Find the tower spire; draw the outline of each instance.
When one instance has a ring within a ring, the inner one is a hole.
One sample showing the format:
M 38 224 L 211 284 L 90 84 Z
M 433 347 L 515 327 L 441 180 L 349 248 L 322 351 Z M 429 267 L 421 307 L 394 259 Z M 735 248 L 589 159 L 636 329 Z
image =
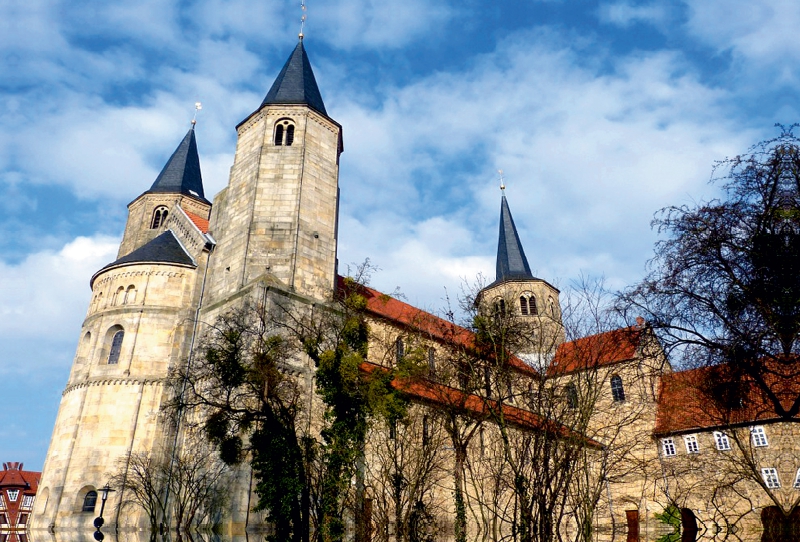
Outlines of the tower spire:
M 496 283 L 512 279 L 533 279 L 533 277 L 511 214 L 505 194 L 505 186 L 501 175 L 501 187 L 502 193 L 496 272 Z
M 281 104 L 305 105 L 310 107 L 323 115 L 328 116 L 309 60 L 304 47 L 301 33 L 298 43 L 262 102 L 261 106 Z
M 204 192 L 194 128 L 195 124 L 193 122 L 191 127 L 160 173 L 148 192 L 177 193 L 192 196 L 205 201 Z

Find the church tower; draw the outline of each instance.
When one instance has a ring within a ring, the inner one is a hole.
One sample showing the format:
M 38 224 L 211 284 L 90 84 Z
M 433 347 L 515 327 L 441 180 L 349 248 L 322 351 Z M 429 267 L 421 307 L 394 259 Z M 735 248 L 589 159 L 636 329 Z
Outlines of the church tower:
M 338 172 L 339 156 L 343 149 L 341 126 L 328 116 L 301 38 L 258 109 L 237 126 L 238 140 L 228 186 L 217 195 L 211 220 L 211 231 L 219 244 L 212 263 L 209 286 L 210 303 L 218 303 L 251 287 L 257 280 L 264 280 L 280 288 L 310 299 L 327 299 L 333 291 L 337 264 Z
M 484 310 L 502 314 L 508 314 L 521 319 L 532 327 L 534 340 L 518 355 L 537 368 L 542 365 L 555 353 L 556 347 L 564 341 L 564 336 L 559 299 L 559 290 L 544 280 L 533 276 L 514 222 L 503 187 L 500 212 L 499 235 L 496 263 L 496 280 L 478 292 L 478 302 Z
M 190 129 L 150 189 L 129 204 L 129 214 L 118 258 L 98 271 L 91 279 L 92 298 L 82 329 L 70 376 L 62 397 L 35 504 L 32 523 L 34 529 L 87 529 L 91 527 L 99 490 L 132 454 L 160 450 L 165 431 L 160 421 L 160 409 L 165 397 L 164 380 L 170 369 L 187 359 L 200 291 L 199 285 L 214 241 L 205 232 L 210 204 L 204 197 L 194 129 Z M 106 523 L 114 523 L 121 492 L 112 493 L 106 508 Z

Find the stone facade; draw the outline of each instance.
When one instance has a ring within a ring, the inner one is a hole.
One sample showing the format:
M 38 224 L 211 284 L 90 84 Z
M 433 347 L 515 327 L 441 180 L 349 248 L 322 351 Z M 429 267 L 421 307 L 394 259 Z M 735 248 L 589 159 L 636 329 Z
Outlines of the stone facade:
M 589 526 L 597 539 L 655 539 L 671 530 L 654 518 L 671 504 L 692 512 L 702 536 L 711 539 L 716 528 L 730 531 L 758 524 L 757 511 L 771 502 L 791 506 L 799 462 L 791 425 L 768 424 L 771 446 L 752 452 L 759 465 L 774 466 L 782 488 L 764 492 L 765 476 L 744 476 L 724 452 L 713 450 L 712 429 L 661 427 L 662 379 L 670 376 L 672 368 L 646 324 L 578 338 L 567 337 L 556 287 L 531 275 L 504 197 L 497 279 L 476 297 L 486 318 L 512 318 L 524 336 L 501 375 L 479 360 L 465 369 L 461 349 L 475 339 L 466 329 L 367 288 L 370 330 L 369 370 L 391 367 L 411 352 L 429 365 L 426 380 L 403 389 L 414 401 L 411 420 L 404 428 L 371 427 L 363 481 L 371 507 L 373 539 L 395 539 L 399 516 L 413 511 L 397 506 L 386 476 L 399 463 L 426 457 L 431 470 L 421 490 L 438 540 L 453 538 L 453 471 L 458 460 L 469 463 L 470 537 L 498 540 L 516 530 L 514 481 L 502 459 L 510 455 L 505 439 L 514 440 L 518 467 L 534 478 L 542 449 L 551 445 L 571 469 L 580 468 L 584 479 L 570 478 L 589 515 L 564 513 L 562 531 L 572 537 Z M 228 184 L 210 204 L 196 192 L 172 183 L 173 193 L 158 183 L 131 203 L 118 260 L 97 272 L 91 280 L 92 296 L 68 382 L 64 390 L 33 513 L 33 528 L 59 531 L 90 528 L 95 509 L 87 509 L 87 495 L 102 487 L 133 452 L 161 453 L 176 439 L 162 418 L 167 374 L 187 363 L 205 327 L 230 310 L 250 305 L 270 311 L 282 306 L 305 312 L 330 302 L 337 288 L 338 166 L 343 147 L 341 127 L 325 113 L 320 101 L 299 99 L 267 101 L 237 127 L 238 141 Z M 225 523 L 232 534 L 266 527 L 263 515 L 252 513 L 251 473 L 243 468 L 231 474 L 232 497 Z M 308 426 L 314 426 L 319 400 L 313 393 L 313 363 L 299 358 L 285 369 L 308 393 Z M 105 521 L 124 527 L 144 527 L 145 517 L 118 512 L 125 496 L 115 492 L 109 499 Z M 173 164 L 176 155 L 193 159 L 190 132 L 159 178 L 181 179 L 200 164 Z M 675 438 L 676 447 L 694 430 L 700 452 L 664 457 L 664 438 Z M 451 403 L 456 400 L 467 442 L 460 457 L 453 440 Z M 709 472 L 741 476 L 723 495 L 711 495 L 715 486 L 707 483 Z M 484 392 L 459 393 L 463 379 L 485 380 Z M 488 408 L 500 412 L 509 425 L 489 423 Z M 300 45 L 286 66 L 306 58 Z M 740 429 L 730 435 L 737 443 L 750 441 Z

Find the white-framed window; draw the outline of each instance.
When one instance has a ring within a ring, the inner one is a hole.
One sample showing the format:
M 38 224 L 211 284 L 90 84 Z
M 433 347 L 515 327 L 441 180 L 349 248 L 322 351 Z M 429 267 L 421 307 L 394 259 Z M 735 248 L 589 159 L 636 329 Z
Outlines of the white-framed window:
M 793 488 L 796 489 L 800 489 L 800 469 L 798 469 L 793 485 Z
M 673 438 L 663 438 L 662 441 L 662 445 L 663 453 L 665 457 L 671 457 L 676 455 L 676 450 L 675 443 Z
M 34 499 L 34 495 L 24 495 L 23 498 L 22 504 L 22 508 L 31 508 L 33 504 Z
M 716 446 L 717 450 L 724 451 L 731 450 L 731 446 L 730 441 L 728 435 L 722 432 L 714 432 L 714 439 Z
M 750 428 L 752 442 L 755 447 L 764 447 L 768 446 L 768 442 L 765 431 L 763 426 L 754 426 Z
M 776 468 L 762 468 L 761 470 L 763 479 L 767 488 L 772 489 L 777 489 L 781 487 L 778 472 Z
M 19 490 L 8 490 L 7 492 L 8 498 L 10 502 L 16 502 L 18 498 L 19 494 Z
M 684 439 L 686 450 L 688 454 L 695 454 L 699 453 L 699 446 L 696 435 L 685 435 Z

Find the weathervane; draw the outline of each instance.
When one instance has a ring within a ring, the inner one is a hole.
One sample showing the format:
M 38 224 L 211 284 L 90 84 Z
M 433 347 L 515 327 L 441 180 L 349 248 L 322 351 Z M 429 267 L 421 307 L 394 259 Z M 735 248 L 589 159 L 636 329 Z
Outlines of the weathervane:
M 501 191 L 505 192 L 504 191 L 506 187 L 504 181 L 503 169 L 498 169 L 497 171 L 499 175 L 500 187 Z
M 195 105 L 195 110 L 193 118 L 191 122 L 193 128 L 195 126 L 197 122 L 196 120 L 197 116 L 197 112 L 202 109 L 202 105 L 201 102 L 196 102 Z
M 300 31 L 298 36 L 300 40 L 303 40 L 304 36 L 304 26 L 306 19 L 306 9 L 305 0 L 301 0 L 301 7 L 302 13 L 301 20 Z

